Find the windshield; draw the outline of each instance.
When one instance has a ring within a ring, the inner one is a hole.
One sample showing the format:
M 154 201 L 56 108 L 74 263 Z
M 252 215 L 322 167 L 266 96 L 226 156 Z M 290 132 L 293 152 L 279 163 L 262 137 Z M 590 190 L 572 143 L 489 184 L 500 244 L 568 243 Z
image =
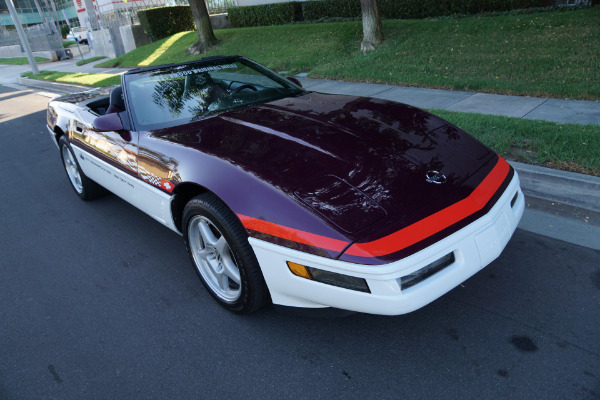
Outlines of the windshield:
M 251 105 L 260 104 L 304 93 L 302 89 L 269 70 L 245 59 L 226 59 L 226 62 L 205 62 L 173 66 L 125 75 L 128 103 L 137 130 L 153 130 L 193 122 L 231 110 Z

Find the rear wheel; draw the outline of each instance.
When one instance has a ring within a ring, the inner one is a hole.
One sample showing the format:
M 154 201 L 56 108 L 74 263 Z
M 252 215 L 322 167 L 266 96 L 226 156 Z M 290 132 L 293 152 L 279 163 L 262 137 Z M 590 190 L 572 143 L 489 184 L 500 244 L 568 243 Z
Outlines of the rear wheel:
M 69 142 L 64 135 L 60 137 L 59 144 L 62 161 L 71 186 L 80 198 L 84 200 L 91 200 L 96 198 L 105 193 L 104 188 L 85 176 L 79 165 Z
M 247 233 L 233 212 L 215 196 L 209 193 L 205 193 L 192 199 L 185 207 L 183 216 L 184 238 L 188 252 L 194 264 L 196 271 L 203 283 L 210 293 L 222 306 L 231 311 L 239 313 L 251 313 L 262 307 L 268 299 L 268 291 L 255 255 L 248 241 Z

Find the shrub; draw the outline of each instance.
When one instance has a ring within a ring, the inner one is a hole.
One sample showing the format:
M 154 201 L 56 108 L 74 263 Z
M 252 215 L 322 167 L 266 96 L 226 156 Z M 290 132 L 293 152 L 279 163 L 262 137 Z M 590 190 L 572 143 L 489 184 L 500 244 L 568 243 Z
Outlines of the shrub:
M 302 3 L 302 12 L 305 20 L 312 21 L 328 18 L 353 18 L 361 16 L 361 11 L 360 0 L 314 0 Z
M 554 0 L 379 0 L 381 14 L 383 18 L 394 19 L 418 19 L 458 14 L 473 14 L 487 12 L 507 11 L 515 9 L 551 6 Z M 310 21 L 332 18 L 352 18 L 361 16 L 360 0 L 315 0 L 302 3 L 303 18 Z
M 148 36 L 154 41 L 167 37 L 179 32 L 186 31 L 195 30 L 195 26 L 192 15 L 191 10 L 189 6 L 170 6 L 168 7 L 161 7 L 142 10 L 137 12 L 141 25 Z
M 70 28 L 69 25 L 65 24 L 64 24 L 60 26 L 61 36 L 64 37 L 70 32 Z
M 292 23 L 301 19 L 301 2 L 295 1 L 290 2 L 265 4 L 253 6 L 229 7 L 228 12 L 228 17 L 230 22 L 233 27 L 247 27 L 254 26 L 277 25 Z

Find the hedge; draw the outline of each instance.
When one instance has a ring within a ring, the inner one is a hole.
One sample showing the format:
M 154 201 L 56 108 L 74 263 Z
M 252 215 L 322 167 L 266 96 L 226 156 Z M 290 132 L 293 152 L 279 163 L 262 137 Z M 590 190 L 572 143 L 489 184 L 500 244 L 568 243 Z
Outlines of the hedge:
M 361 16 L 361 11 L 360 0 L 328 0 L 316 1 L 307 1 L 302 4 L 302 12 L 305 20 L 310 21 L 315 21 L 327 18 L 353 18 Z M 380 0 L 380 11 L 382 5 Z
M 185 31 L 196 30 L 191 11 L 190 6 L 169 6 L 167 7 L 161 7 L 142 10 L 137 12 L 141 25 L 145 33 L 154 41 L 167 37 L 179 32 Z
M 229 21 L 233 27 L 243 27 L 286 24 L 301 20 L 301 13 L 302 11 L 301 2 L 295 1 L 290 2 L 265 4 L 263 5 L 232 7 L 228 8 L 228 15 Z
M 526 8 L 551 6 L 554 0 L 379 0 L 380 11 L 383 18 L 394 19 L 417 19 L 458 14 L 474 14 L 486 12 L 495 12 Z M 302 3 L 302 12 L 305 20 L 314 21 L 331 18 L 355 18 L 361 16 L 360 0 L 315 0 Z
M 228 12 L 228 17 L 232 27 L 244 27 L 286 24 L 305 20 L 312 21 L 335 18 L 359 18 L 361 14 L 360 0 L 311 0 L 309 1 L 294 1 L 251 6 L 229 7 Z M 381 14 L 383 18 L 392 19 L 417 19 L 458 14 L 474 14 L 486 12 L 497 12 L 536 7 L 546 7 L 554 4 L 554 0 L 379 0 Z M 144 30 L 153 41 L 158 40 L 182 31 L 194 30 L 195 27 L 189 6 L 173 6 L 148 9 L 138 12 L 139 19 Z
M 422 18 L 443 16 L 457 14 L 475 14 L 487 12 L 499 12 L 520 9 L 549 6 L 553 4 L 554 0 L 440 0 L 404 0 L 400 1 L 388 0 L 380 0 L 382 17 L 386 18 L 395 19 Z
M 68 33 L 69 35 L 70 29 L 71 29 L 69 25 L 65 24 L 64 24 L 60 26 L 61 34 L 62 37 L 65 37 Z

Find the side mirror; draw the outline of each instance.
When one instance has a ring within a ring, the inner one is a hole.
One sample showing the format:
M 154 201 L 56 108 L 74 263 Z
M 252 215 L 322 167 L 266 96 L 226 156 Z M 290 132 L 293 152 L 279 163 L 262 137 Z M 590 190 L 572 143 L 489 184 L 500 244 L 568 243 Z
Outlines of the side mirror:
M 124 128 L 120 117 L 118 113 L 111 113 L 107 114 L 97 117 L 93 122 L 93 129 L 101 132 L 112 131 L 122 131 Z
M 287 77 L 287 79 L 296 85 L 302 88 L 302 84 L 301 83 L 297 78 L 293 77 Z

